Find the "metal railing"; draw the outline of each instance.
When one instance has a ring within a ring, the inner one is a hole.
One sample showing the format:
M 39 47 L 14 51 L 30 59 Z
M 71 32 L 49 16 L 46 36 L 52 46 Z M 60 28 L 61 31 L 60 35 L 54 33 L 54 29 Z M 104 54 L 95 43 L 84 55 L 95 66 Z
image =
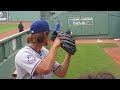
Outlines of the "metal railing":
M 27 38 L 26 40 L 27 36 L 28 32 L 29 34 L 29 30 L 25 30 L 25 31 L 18 33 L 9 37 L 5 38 L 1 40 L 0 41 L 0 63 L 2 63 L 4 59 L 6 59 L 13 53 L 17 50 L 24 46 L 27 42 Z

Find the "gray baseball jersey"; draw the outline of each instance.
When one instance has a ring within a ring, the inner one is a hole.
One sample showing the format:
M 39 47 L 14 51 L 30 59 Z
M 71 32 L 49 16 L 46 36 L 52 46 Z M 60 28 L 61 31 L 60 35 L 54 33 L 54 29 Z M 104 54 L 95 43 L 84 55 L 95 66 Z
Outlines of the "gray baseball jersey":
M 60 65 L 56 60 L 54 66 L 50 73 L 45 75 L 39 75 L 34 73 L 35 70 L 39 63 L 41 63 L 43 59 L 47 56 L 49 52 L 46 48 L 42 47 L 42 50 L 41 48 L 40 53 L 36 52 L 33 48 L 29 46 L 26 46 L 23 48 L 16 54 L 15 59 L 15 65 L 17 73 L 17 79 L 51 79 L 51 77 L 54 71 L 55 72 L 60 66 Z

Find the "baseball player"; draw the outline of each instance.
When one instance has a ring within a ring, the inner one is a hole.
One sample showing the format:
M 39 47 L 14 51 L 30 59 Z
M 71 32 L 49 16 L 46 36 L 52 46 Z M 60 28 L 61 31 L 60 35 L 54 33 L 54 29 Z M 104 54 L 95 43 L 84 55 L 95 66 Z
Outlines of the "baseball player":
M 57 36 L 53 43 L 50 49 L 51 50 L 47 50 L 44 46 L 48 45 L 48 39 L 49 33 L 50 31 L 49 26 L 47 22 L 43 20 L 37 20 L 33 22 L 30 27 L 30 33 L 27 38 L 27 40 L 28 44 L 26 46 L 19 50 L 15 57 L 15 64 L 17 75 L 17 79 L 51 79 L 53 73 L 59 77 L 64 78 L 66 74 L 69 67 L 70 60 L 72 55 L 66 52 L 66 55 L 62 63 L 60 65 L 56 60 L 57 50 L 60 46 L 60 40 Z
M 57 32 L 60 32 L 61 23 L 59 19 L 57 23 L 56 22 L 56 27 L 55 27 Z
M 19 32 L 20 32 L 24 31 L 24 27 L 22 23 L 22 21 L 20 21 L 20 23 L 18 25 Z

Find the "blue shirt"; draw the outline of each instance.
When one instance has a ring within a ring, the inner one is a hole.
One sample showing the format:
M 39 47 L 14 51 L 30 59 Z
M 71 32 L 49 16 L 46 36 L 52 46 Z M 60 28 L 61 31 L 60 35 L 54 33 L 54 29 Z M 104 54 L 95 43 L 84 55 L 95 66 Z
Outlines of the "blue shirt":
M 57 23 L 56 26 L 56 31 L 60 31 L 60 25 L 61 27 L 60 23 Z

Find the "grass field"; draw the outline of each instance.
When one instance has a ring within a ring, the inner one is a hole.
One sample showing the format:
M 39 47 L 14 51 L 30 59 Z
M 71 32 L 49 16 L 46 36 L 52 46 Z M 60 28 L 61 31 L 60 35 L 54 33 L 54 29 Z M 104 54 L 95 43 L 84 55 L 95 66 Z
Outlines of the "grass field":
M 18 29 L 18 25 L 16 24 L 0 24 L 0 33 L 6 32 L 12 30 Z M 28 25 L 29 24 L 24 24 L 24 26 Z
M 0 33 L 7 32 L 5 31 L 13 30 L 17 29 L 17 25 L 15 24 L 0 24 Z
M 113 73 L 113 76 L 114 74 L 116 78 L 120 78 L 120 66 L 118 64 L 117 65 L 113 59 L 112 61 L 112 58 L 106 53 L 105 52 L 103 49 L 103 48 L 108 47 L 117 47 L 117 45 L 112 43 L 108 43 L 104 44 L 83 44 L 77 45 L 77 51 L 75 55 L 73 56 L 72 56 L 69 69 L 67 74 L 65 78 L 63 79 L 77 79 L 78 77 L 86 75 L 90 73 L 105 72 L 109 72 Z M 60 64 L 62 62 L 65 56 L 65 51 L 63 49 L 59 48 L 58 51 L 57 56 L 57 60 Z M 58 77 L 54 75 L 53 75 L 53 79 L 62 79 Z M 48 49 L 50 47 L 49 45 Z
M 120 65 L 116 64 L 114 60 L 103 50 L 103 48 L 108 47 L 117 47 L 117 45 L 113 43 L 107 43 L 105 44 L 81 44 L 77 45 L 77 50 L 76 54 L 72 56 L 69 69 L 65 78 L 63 79 L 77 79 L 78 77 L 86 75 L 90 73 L 103 72 L 109 72 L 113 73 L 113 76 L 114 74 L 116 78 L 120 79 Z M 13 30 L 17 29 L 17 24 L 0 24 L 0 33 L 5 32 L 9 30 Z M 59 48 L 58 50 L 57 57 L 57 61 L 60 63 L 62 63 L 65 56 L 65 52 L 66 53 L 63 49 Z M 53 79 L 62 79 L 58 77 L 54 75 L 53 75 Z M 49 49 L 50 47 L 51 46 L 46 47 Z

